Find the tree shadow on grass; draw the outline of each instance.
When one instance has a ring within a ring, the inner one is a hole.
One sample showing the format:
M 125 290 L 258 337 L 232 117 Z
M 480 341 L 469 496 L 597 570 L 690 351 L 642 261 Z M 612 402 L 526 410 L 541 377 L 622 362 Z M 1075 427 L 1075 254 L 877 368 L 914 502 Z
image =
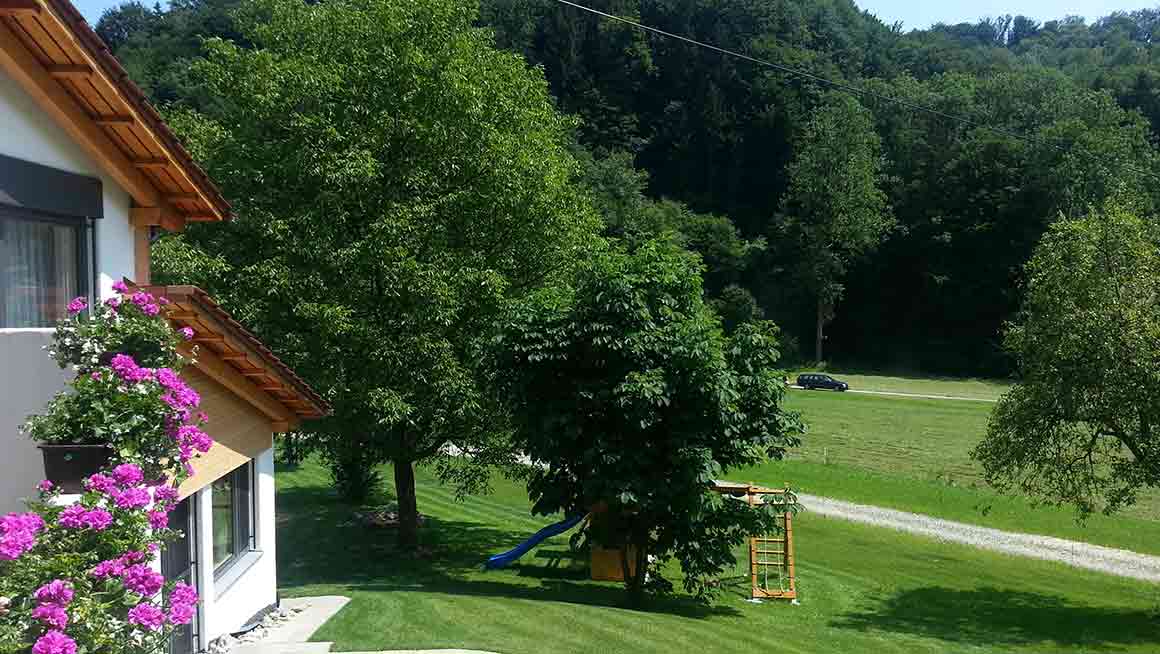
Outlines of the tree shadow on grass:
M 1146 611 L 1087 606 L 1070 602 L 1066 598 L 1027 592 L 988 588 L 969 590 L 928 587 L 902 592 L 867 610 L 848 614 L 830 623 L 832 627 L 862 631 L 880 631 L 911 634 L 976 645 L 1026 645 L 1050 643 L 1066 646 L 1082 646 L 1087 651 L 1112 649 L 1129 644 L 1160 643 L 1160 625 Z
M 568 550 L 539 550 L 531 560 L 547 559 L 549 564 L 518 563 L 505 572 L 481 574 L 482 566 L 489 556 L 514 547 L 529 536 L 476 523 L 428 517 L 422 530 L 423 555 L 415 556 L 399 551 L 395 543 L 396 534 L 393 529 L 368 527 L 354 519 L 355 509 L 339 501 L 330 487 L 291 487 L 279 491 L 277 524 L 279 584 L 285 590 L 311 586 L 341 586 L 359 592 L 420 592 L 557 602 L 658 612 L 695 618 L 739 614 L 734 608 L 705 606 L 687 597 L 652 598 L 643 606 L 629 606 L 624 588 L 605 583 L 587 582 L 587 568 Z

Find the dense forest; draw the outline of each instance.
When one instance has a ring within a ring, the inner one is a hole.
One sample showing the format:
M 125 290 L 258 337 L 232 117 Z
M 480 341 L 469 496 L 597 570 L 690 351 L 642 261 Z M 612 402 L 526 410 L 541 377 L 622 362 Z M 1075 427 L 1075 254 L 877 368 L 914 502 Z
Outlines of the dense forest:
M 1022 267 L 1047 227 L 1061 215 L 1079 215 L 1115 196 L 1148 213 L 1160 199 L 1155 134 L 1160 133 L 1160 47 L 1154 43 L 1160 9 L 1117 14 L 1089 23 L 1075 17 L 1041 23 L 1018 15 L 912 31 L 885 24 L 846 0 L 588 0 L 596 9 L 802 71 L 860 91 L 842 92 L 831 85 L 646 32 L 549 0 L 482 0 L 480 19 L 500 47 L 522 54 L 529 64 L 542 67 L 559 108 L 574 116 L 574 151 L 581 163 L 579 179 L 603 215 L 607 233 L 626 238 L 667 230 L 704 257 L 706 289 L 728 326 L 759 314 L 778 322 L 802 359 L 813 358 L 817 322 L 825 324 L 825 359 L 850 364 L 965 374 L 1005 374 L 1011 365 L 998 346 L 1001 328 L 1019 305 Z M 218 101 L 188 78 L 190 60 L 202 55 L 204 39 L 217 36 L 248 48 L 230 17 L 236 0 L 176 0 L 167 9 L 131 3 L 106 12 L 96 28 L 139 85 L 169 113 Z

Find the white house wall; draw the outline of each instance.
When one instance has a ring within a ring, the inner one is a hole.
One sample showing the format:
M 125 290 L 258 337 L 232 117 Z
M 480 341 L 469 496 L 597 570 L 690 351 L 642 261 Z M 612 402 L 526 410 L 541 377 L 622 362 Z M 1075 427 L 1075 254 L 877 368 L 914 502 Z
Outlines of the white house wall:
M 51 120 L 14 80 L 0 71 L 0 154 L 74 173 L 99 178 L 102 183 L 104 218 L 96 221 L 96 261 L 98 274 L 96 289 L 102 298 L 110 297 L 114 281 L 134 274 L 133 240 L 129 216 L 130 199 L 128 194 L 111 180 L 56 123 Z M 44 475 L 40 455 L 34 444 L 17 430 L 29 414 L 39 411 L 55 392 L 61 389 L 65 376 L 41 348 L 49 341 L 52 330 L 0 329 L 0 515 L 20 508 L 19 498 L 29 495 L 33 486 Z
M 220 579 L 215 580 L 212 563 L 212 486 L 208 486 L 197 492 L 198 520 L 198 541 L 197 548 L 199 591 L 202 598 L 200 639 L 202 648 L 220 636 L 236 632 L 254 615 L 277 602 L 275 531 L 275 507 L 274 450 L 270 449 L 255 458 L 255 551 L 244 556 Z

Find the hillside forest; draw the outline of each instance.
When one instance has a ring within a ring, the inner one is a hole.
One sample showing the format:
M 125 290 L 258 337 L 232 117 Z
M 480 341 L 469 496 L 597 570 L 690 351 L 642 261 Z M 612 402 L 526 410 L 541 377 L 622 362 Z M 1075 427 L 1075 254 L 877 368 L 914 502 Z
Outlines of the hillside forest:
M 1047 228 L 1062 216 L 1079 216 L 1113 198 L 1149 215 L 1160 199 L 1156 134 L 1160 132 L 1160 9 L 1114 14 L 1092 22 L 1066 17 L 1041 23 L 1020 15 L 914 30 L 884 23 L 846 0 L 588 0 L 595 9 L 813 75 L 806 77 L 660 36 L 550 0 L 483 0 L 475 19 L 497 45 L 541 69 L 558 109 L 568 116 L 576 188 L 582 189 L 602 216 L 604 233 L 631 241 L 666 232 L 704 260 L 704 292 L 729 329 L 759 315 L 779 324 L 790 358 L 856 365 L 952 374 L 1005 375 L 1012 364 L 999 346 L 1004 325 L 1021 304 L 1023 266 Z M 214 37 L 252 48 L 234 20 L 237 0 L 176 0 L 167 7 L 128 3 L 105 12 L 96 29 L 133 78 L 175 123 L 198 111 L 227 115 L 190 70 Z

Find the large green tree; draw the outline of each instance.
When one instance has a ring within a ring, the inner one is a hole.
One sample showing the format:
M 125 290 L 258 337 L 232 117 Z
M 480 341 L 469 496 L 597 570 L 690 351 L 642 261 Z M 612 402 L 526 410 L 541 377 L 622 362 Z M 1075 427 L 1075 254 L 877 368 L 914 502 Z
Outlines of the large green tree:
M 844 293 L 843 279 L 852 262 L 877 248 L 894 224 L 884 193 L 879 187 L 883 160 L 880 142 L 871 114 L 851 96 L 833 95 L 816 110 L 795 144 L 795 156 L 789 166 L 790 186 L 782 204 L 783 219 L 778 226 L 796 262 L 797 277 L 816 302 L 815 361 L 823 361 L 824 328 L 833 318 L 836 305 Z
M 1112 205 L 1083 217 L 1059 222 L 1049 230 L 1027 267 L 1028 283 L 1024 306 L 1006 334 L 1005 343 L 1016 359 L 1020 381 L 995 407 L 984 442 L 974 452 L 992 483 L 1057 502 L 1074 503 L 1084 514 L 1101 507 L 1111 511 L 1132 502 L 1139 488 L 1160 486 L 1160 231 L 1154 221 L 1145 221 L 1123 206 Z
M 590 207 L 572 182 L 578 168 L 567 147 L 571 124 L 554 109 L 541 74 L 517 56 L 494 49 L 489 32 L 474 27 L 475 11 L 456 0 L 340 0 L 312 5 L 293 0 L 257 0 L 241 5 L 237 27 L 252 47 L 211 39 L 207 59 L 194 63 L 191 74 L 208 101 L 199 113 L 179 112 L 172 119 L 237 208 L 235 222 L 195 228 L 156 249 L 159 278 L 201 282 L 275 347 L 334 405 L 334 416 L 313 426 L 342 493 L 352 500 L 363 499 L 375 482 L 377 463 L 392 461 L 404 546 L 416 544 L 418 519 L 413 465 L 438 460 L 459 480 L 480 481 L 443 452 L 449 443 L 477 454 L 471 461 L 496 461 L 504 452 L 505 420 L 477 373 L 479 341 L 505 303 L 563 274 L 600 228 Z
M 738 468 L 781 456 L 799 442 L 800 421 L 783 407 L 785 386 L 778 371 L 777 329 L 769 322 L 747 322 L 728 338 L 704 300 L 698 258 L 668 242 L 649 241 L 630 251 L 617 246 L 596 256 L 580 270 L 573 288 L 542 293 L 518 306 L 497 337 L 498 382 L 515 419 L 515 446 L 535 461 L 528 487 L 537 514 L 598 512 L 588 532 L 590 543 L 621 550 L 627 588 L 637 598 L 647 587 L 668 590 L 663 574 L 665 563 L 675 557 L 683 568 L 686 590 L 703 597 L 713 592 L 709 579 L 734 564 L 733 550 L 746 536 L 775 530 L 773 512 L 724 499 L 710 490 L 710 482 Z

